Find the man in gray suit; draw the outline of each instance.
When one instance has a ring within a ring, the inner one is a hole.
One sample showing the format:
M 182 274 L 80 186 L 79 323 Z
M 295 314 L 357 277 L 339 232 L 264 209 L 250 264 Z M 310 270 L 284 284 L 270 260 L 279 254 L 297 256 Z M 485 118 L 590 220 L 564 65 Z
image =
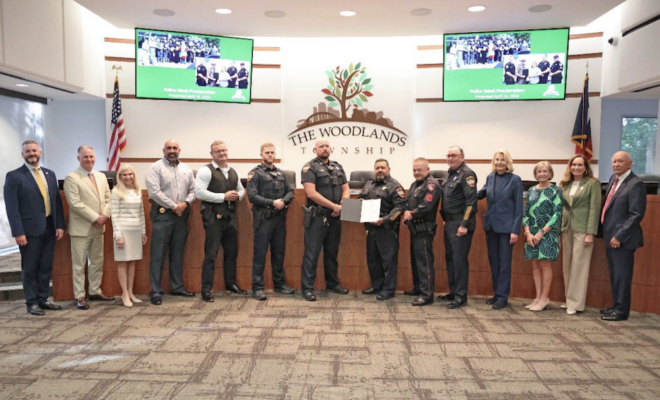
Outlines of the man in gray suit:
M 640 225 L 646 211 L 646 190 L 642 180 L 631 171 L 632 161 L 630 154 L 624 151 L 619 151 L 612 156 L 613 174 L 609 181 L 606 198 L 601 214 L 602 230 L 606 245 L 606 250 L 613 296 L 613 307 L 601 311 L 603 321 L 616 321 L 627 320 L 629 316 L 631 300 L 631 290 L 634 262 L 634 254 L 636 249 L 643 246 L 643 234 Z

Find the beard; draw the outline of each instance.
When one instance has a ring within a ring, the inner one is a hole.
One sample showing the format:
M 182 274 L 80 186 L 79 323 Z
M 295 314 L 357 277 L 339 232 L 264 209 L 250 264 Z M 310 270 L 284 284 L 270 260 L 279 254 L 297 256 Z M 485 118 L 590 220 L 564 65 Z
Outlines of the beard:
M 24 160 L 29 164 L 34 164 L 40 161 L 40 157 L 35 155 L 30 155 L 32 156 L 24 157 Z

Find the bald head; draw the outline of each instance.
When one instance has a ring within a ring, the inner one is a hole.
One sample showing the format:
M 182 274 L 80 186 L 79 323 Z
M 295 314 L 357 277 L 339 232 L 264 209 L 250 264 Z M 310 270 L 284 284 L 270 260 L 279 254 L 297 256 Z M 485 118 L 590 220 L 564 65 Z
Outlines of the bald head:
M 178 159 L 180 154 L 180 146 L 176 140 L 169 140 L 165 142 L 163 150 L 164 157 L 171 163 L 178 163 Z
M 315 143 L 314 151 L 319 159 L 320 159 L 324 162 L 326 162 L 330 156 L 331 150 L 329 143 L 327 140 L 320 140 Z
M 414 160 L 413 165 L 413 175 L 417 181 L 421 181 L 426 178 L 430 172 L 429 164 L 427 159 L 421 157 Z
M 614 154 L 612 158 L 612 162 L 613 172 L 619 176 L 625 173 L 631 169 L 633 162 L 631 156 L 628 152 L 624 151 L 619 151 Z

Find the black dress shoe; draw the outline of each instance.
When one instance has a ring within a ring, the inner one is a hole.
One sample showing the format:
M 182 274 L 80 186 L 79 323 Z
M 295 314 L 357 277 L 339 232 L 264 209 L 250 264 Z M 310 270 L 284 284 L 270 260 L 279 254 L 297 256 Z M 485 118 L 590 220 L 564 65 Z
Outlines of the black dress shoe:
M 194 297 L 194 293 L 186 291 L 185 289 L 181 289 L 181 290 L 171 292 L 171 295 L 175 296 L 190 297 Z
M 438 300 L 447 301 L 452 301 L 455 299 L 455 295 L 451 293 L 448 294 L 444 295 L 442 295 L 438 296 Z
M 428 298 L 420 297 L 415 300 L 412 303 L 413 306 L 422 306 L 429 305 L 433 304 L 434 300 L 433 297 Z
M 100 294 L 93 294 L 89 295 L 89 300 L 92 301 L 114 301 L 116 297 L 112 296 L 106 296 L 102 293 L 98 293 Z
M 253 294 L 254 299 L 259 301 L 263 301 L 267 299 L 266 295 L 264 290 L 255 290 Z
M 247 295 L 248 293 L 247 291 L 242 289 L 235 283 L 225 287 L 227 291 L 243 295 Z
M 599 311 L 601 315 L 606 315 L 610 314 L 613 310 L 613 308 L 609 308 L 605 309 L 602 309 Z
M 153 305 L 160 306 L 162 303 L 162 298 L 160 297 L 152 297 L 150 300 Z
M 62 310 L 62 307 L 58 305 L 51 303 L 47 301 L 48 302 L 41 303 L 37 306 L 43 310 Z
M 333 292 L 335 293 L 344 295 L 349 293 L 349 290 L 339 285 L 335 287 L 330 289 L 327 289 L 327 291 Z
M 375 295 L 379 294 L 380 290 L 377 290 L 373 288 L 368 288 L 370 289 L 366 289 L 362 290 L 362 294 L 367 295 Z
M 385 301 L 395 297 L 393 294 L 385 294 L 379 293 L 376 297 L 377 300 L 381 301 Z
M 413 290 L 408 290 L 404 291 L 404 295 L 409 296 L 418 296 L 422 293 L 418 290 L 420 289 L 411 289 Z
M 497 301 L 497 298 L 495 297 L 491 297 L 493 298 L 489 298 L 486 302 L 486 304 L 490 305 L 494 305 Z
M 504 301 L 497 301 L 492 305 L 492 309 L 493 309 L 497 310 L 506 308 L 508 304 L 508 302 Z
M 210 292 L 202 292 L 201 295 L 202 300 L 208 302 L 214 302 L 214 297 L 212 293 Z
M 28 313 L 32 315 L 39 316 L 44 316 L 45 314 L 45 312 L 36 305 L 32 305 L 27 307 Z
M 454 300 L 450 302 L 447 306 L 448 309 L 455 309 L 464 307 L 467 305 L 467 301 L 458 299 L 459 298 L 455 298 Z
M 613 311 L 611 313 L 601 316 L 601 320 L 608 321 L 624 321 L 628 319 L 628 317 L 617 313 Z
M 316 301 L 316 297 L 312 291 L 303 291 L 302 295 L 305 300 L 308 301 Z
M 84 297 L 80 297 L 82 298 L 77 299 L 76 304 L 77 308 L 83 310 L 88 310 L 89 308 L 89 306 L 87 302 Z
M 288 285 L 284 285 L 281 287 L 276 287 L 274 288 L 274 292 L 276 292 L 286 294 L 293 294 L 295 293 L 295 289 L 292 288 L 287 286 Z

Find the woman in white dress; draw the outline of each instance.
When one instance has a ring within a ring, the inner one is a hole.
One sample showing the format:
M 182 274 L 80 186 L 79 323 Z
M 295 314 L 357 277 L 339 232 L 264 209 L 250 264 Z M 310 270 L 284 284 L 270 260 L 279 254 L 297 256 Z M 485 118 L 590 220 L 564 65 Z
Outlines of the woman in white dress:
M 225 67 L 222 67 L 218 78 L 219 82 L 219 86 L 224 88 L 228 87 L 229 83 L 230 76 L 227 72 Z
M 541 75 L 541 70 L 538 66 L 537 62 L 533 61 L 535 62 L 532 62 L 530 70 L 528 79 L 530 84 L 537 84 L 539 83 L 539 79 Z
M 133 286 L 135 274 L 135 261 L 143 259 L 143 246 L 147 241 L 144 211 L 141 191 L 136 179 L 135 170 L 128 164 L 121 164 L 117 174 L 117 184 L 111 195 L 111 218 L 113 227 L 114 245 L 114 258 L 118 263 L 118 277 L 122 291 L 122 299 L 124 306 L 129 307 L 141 302 L 133 293 Z

